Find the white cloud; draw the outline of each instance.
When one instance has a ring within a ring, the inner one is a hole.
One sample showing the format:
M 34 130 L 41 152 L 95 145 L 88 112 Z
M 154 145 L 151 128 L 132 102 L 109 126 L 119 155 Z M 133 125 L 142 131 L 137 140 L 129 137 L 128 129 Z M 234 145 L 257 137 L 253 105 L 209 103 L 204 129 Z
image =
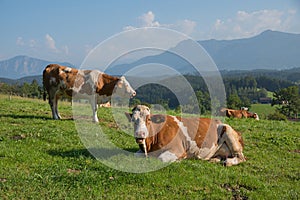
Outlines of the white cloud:
M 19 46 L 24 46 L 25 44 L 25 43 L 22 37 L 18 37 L 16 41 L 16 45 Z
M 69 55 L 70 51 L 69 53 L 69 47 L 66 45 L 60 46 L 62 47 L 58 47 L 57 48 L 56 43 L 53 37 L 48 34 L 46 34 L 45 37 L 45 41 L 46 47 L 52 51 L 52 52 L 57 53 L 63 53 L 63 55 Z
M 139 19 L 140 19 L 142 23 L 142 27 L 159 27 L 160 25 L 161 24 L 157 21 L 155 21 L 155 16 L 153 12 L 152 11 L 148 11 L 148 12 L 139 17 Z
M 46 42 L 46 46 L 50 49 L 56 52 L 59 50 L 56 48 L 55 41 L 49 34 L 46 34 L 45 37 Z
M 37 41 L 33 39 L 32 39 L 30 40 L 29 41 L 29 47 L 33 48 L 37 46 Z
M 130 26 L 126 26 L 122 29 L 125 31 L 133 30 L 137 28 L 138 27 Z
M 237 12 L 234 18 L 225 19 L 217 19 L 215 22 L 213 27 L 211 31 L 211 38 L 222 39 L 230 39 L 246 37 L 250 37 L 258 34 L 267 29 L 282 31 L 286 31 L 288 32 L 291 25 L 293 21 L 296 10 L 289 10 L 285 12 L 277 10 L 268 10 L 260 10 L 252 12 L 240 11 Z
M 127 26 L 122 29 L 125 30 L 132 30 L 137 28 L 150 27 L 159 27 L 172 29 L 186 34 L 188 35 L 192 34 L 195 30 L 196 26 L 197 25 L 195 21 L 187 20 L 189 19 L 180 20 L 174 23 L 168 24 L 163 24 L 156 20 L 155 19 L 155 15 L 152 11 L 148 11 L 148 12 L 138 17 L 139 25 L 137 26 Z
M 27 48 L 25 47 L 35 48 L 37 45 L 37 41 L 35 39 L 31 39 L 28 41 L 23 39 L 23 37 L 18 37 L 16 41 L 16 44 L 17 46 Z

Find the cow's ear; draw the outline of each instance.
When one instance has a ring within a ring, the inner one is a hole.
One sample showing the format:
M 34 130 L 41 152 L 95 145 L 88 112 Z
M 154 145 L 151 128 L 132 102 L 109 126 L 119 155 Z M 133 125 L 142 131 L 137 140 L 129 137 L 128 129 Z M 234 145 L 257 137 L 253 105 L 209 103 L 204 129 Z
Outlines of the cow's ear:
M 132 114 L 125 112 L 125 114 L 127 118 L 129 121 L 130 122 L 132 122 Z
M 121 80 L 119 80 L 117 84 L 118 88 L 122 89 L 121 88 L 123 87 L 123 81 Z
M 161 123 L 165 122 L 166 118 L 164 115 L 152 115 L 151 118 L 150 118 L 153 123 Z

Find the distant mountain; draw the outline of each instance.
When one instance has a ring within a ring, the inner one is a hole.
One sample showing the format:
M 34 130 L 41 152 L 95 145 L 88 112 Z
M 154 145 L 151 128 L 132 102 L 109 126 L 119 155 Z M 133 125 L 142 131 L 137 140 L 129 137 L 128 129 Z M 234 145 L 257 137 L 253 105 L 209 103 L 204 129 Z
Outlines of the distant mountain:
M 26 56 L 17 56 L 10 59 L 2 61 L 0 61 L 0 68 L 1 74 L 0 72 L 0 77 L 5 78 L 14 79 L 18 79 L 22 77 L 29 76 L 41 75 L 44 69 L 48 64 L 52 63 L 56 63 L 67 66 L 74 67 L 75 66 L 69 63 L 64 63 L 52 62 L 34 58 Z
M 300 34 L 285 33 L 276 31 L 267 30 L 256 36 L 250 38 L 230 40 L 207 40 L 198 42 L 209 54 L 216 64 L 219 70 L 242 70 L 265 69 L 274 69 L 279 70 L 300 67 Z M 196 71 L 185 60 L 168 52 L 164 52 L 158 55 L 144 57 L 132 63 L 113 66 L 108 70 L 108 73 L 115 74 L 122 74 L 136 66 L 137 66 L 149 63 L 158 63 L 169 66 L 184 74 L 193 73 Z M 188 51 L 188 41 L 183 41 L 173 48 L 179 51 L 179 52 L 184 50 Z
M 276 31 L 267 30 L 254 37 L 244 39 L 230 40 L 214 40 L 198 41 L 203 46 L 213 59 L 220 70 L 225 69 L 229 70 L 242 69 L 246 70 L 257 69 L 283 69 L 296 67 L 300 67 L 300 34 L 285 33 Z
M 230 40 L 212 40 L 198 41 L 208 53 L 217 65 L 219 70 L 244 70 L 263 69 L 278 70 L 295 68 L 300 67 L 300 34 L 285 33 L 276 31 L 267 30 L 256 36 L 250 38 Z M 17 56 L 8 60 L 0 61 L 0 78 L 19 79 L 26 76 L 30 76 L 41 75 L 44 68 L 50 63 L 56 63 L 67 66 L 74 67 L 74 65 L 67 63 L 52 62 L 25 56 Z M 104 72 L 114 75 L 120 75 L 124 74 L 134 67 L 152 63 L 158 63 L 166 66 L 171 67 L 182 74 L 194 74 L 196 71 L 185 59 L 166 51 L 157 55 L 147 56 L 129 63 L 113 65 Z M 191 40 L 181 42 L 171 49 L 177 52 L 188 52 L 195 57 L 200 56 L 190 49 Z M 162 76 L 166 75 L 171 71 L 165 70 L 166 71 L 161 70 L 160 66 L 156 67 L 152 64 L 143 67 L 149 67 L 145 72 L 145 76 L 161 75 Z M 202 63 L 201 66 L 208 66 Z

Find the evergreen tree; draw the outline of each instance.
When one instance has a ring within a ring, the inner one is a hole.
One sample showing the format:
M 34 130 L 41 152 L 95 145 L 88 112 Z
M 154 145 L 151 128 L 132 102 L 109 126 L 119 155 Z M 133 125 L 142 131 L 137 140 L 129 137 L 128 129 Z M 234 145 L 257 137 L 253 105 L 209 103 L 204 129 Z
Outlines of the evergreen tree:
M 228 97 L 227 102 L 227 107 L 233 109 L 240 109 L 241 106 L 243 106 L 243 104 L 239 96 L 235 93 L 236 94 L 232 94 Z
M 283 114 L 288 117 L 297 117 L 297 115 L 300 111 L 300 100 L 299 87 L 297 86 L 289 86 L 291 87 L 281 89 L 275 92 L 274 91 L 272 106 L 276 104 L 280 105 L 279 109 L 278 107 L 279 112 Z

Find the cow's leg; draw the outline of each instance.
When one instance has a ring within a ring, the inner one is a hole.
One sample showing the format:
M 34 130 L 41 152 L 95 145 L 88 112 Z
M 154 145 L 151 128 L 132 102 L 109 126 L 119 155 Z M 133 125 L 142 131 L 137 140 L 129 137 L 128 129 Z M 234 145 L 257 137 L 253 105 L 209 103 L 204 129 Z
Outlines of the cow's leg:
M 60 97 L 60 95 L 56 94 L 54 100 L 54 107 L 53 105 L 54 109 L 56 118 L 54 119 L 61 119 L 61 117 L 58 111 L 58 101 Z
M 226 160 L 227 157 L 230 156 L 230 151 L 226 144 L 224 140 L 222 141 L 219 140 L 219 144 L 218 149 L 212 157 L 212 158 L 209 159 L 210 162 L 217 163 L 221 162 L 225 160 Z
M 169 151 L 166 151 L 164 152 L 157 157 L 163 162 L 173 162 L 179 159 L 178 158 L 174 153 L 173 153 Z
M 96 96 L 93 96 L 90 101 L 92 109 L 93 115 L 93 122 L 98 123 L 99 121 L 97 116 L 97 112 L 98 106 Z
M 225 142 L 228 149 L 231 154 L 231 156 L 226 158 L 226 159 L 224 163 L 225 166 L 229 166 L 236 165 L 240 163 L 245 161 L 246 160 L 242 152 L 242 148 L 240 143 L 239 142 L 234 136 L 232 132 L 227 132 L 224 135 Z
M 52 95 L 50 96 L 49 94 L 49 102 L 52 112 L 53 119 L 57 120 L 60 119 L 61 119 L 61 118 L 58 112 L 58 100 L 59 96 L 57 95 Z
M 48 91 L 49 97 L 49 103 L 52 113 L 52 118 L 55 119 L 59 119 L 59 116 L 57 114 L 57 101 L 55 93 L 56 93 L 56 90 L 50 90 Z
M 220 130 L 222 129 L 223 133 L 222 132 L 221 136 L 218 141 L 218 145 L 219 147 L 213 158 L 221 159 L 225 159 L 224 164 L 224 165 L 229 166 L 236 165 L 240 163 L 245 161 L 245 158 L 242 152 L 242 147 L 238 139 L 236 134 L 232 128 L 228 125 L 221 125 Z

